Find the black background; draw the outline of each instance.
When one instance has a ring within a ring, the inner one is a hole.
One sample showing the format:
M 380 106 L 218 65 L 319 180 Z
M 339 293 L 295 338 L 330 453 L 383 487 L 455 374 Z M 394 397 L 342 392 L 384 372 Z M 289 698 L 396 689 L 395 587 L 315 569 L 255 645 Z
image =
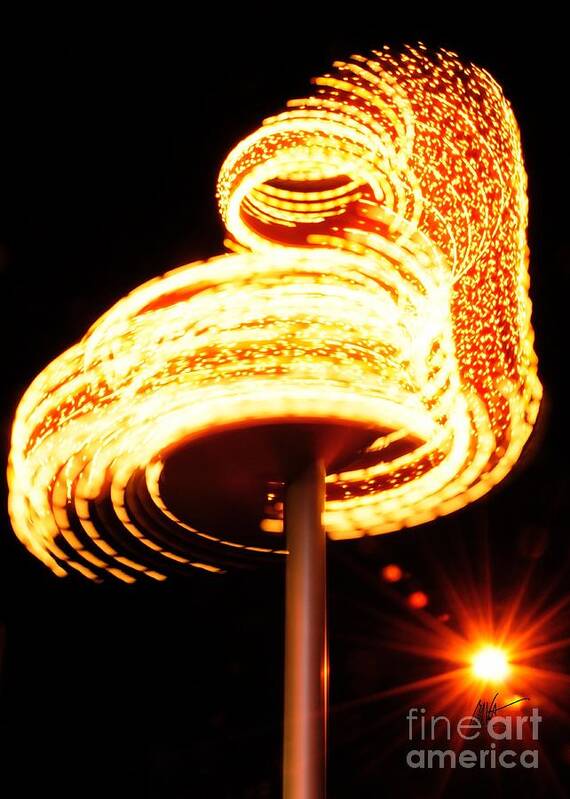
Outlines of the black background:
M 567 52 L 562 30 L 566 23 L 540 6 L 532 19 L 514 11 L 503 19 L 481 7 L 419 17 L 408 5 L 387 18 L 380 3 L 370 9 L 348 5 L 314 12 L 282 6 L 248 7 L 231 16 L 220 6 L 156 18 L 155 11 L 128 17 L 43 13 L 4 26 L 2 47 L 3 113 L 2 228 L 0 254 L 2 370 L 2 447 L 7 457 L 11 419 L 19 398 L 31 379 L 126 291 L 171 267 L 221 253 L 223 232 L 215 202 L 216 171 L 232 146 L 290 98 L 306 94 L 309 78 L 326 70 L 332 60 L 385 44 L 418 41 L 452 49 L 492 71 L 512 101 L 521 127 L 529 179 L 531 268 L 534 323 L 549 412 L 524 467 L 488 497 L 451 518 L 379 539 L 330 546 L 330 628 L 332 671 L 329 797 L 432 796 L 440 789 L 437 775 L 409 771 L 399 749 L 383 756 L 406 722 L 382 723 L 390 704 L 372 702 L 356 712 L 343 705 L 434 669 L 433 663 L 387 651 L 382 644 L 385 620 L 409 617 L 401 596 L 417 587 L 430 595 L 430 613 L 447 610 L 434 569 L 438 561 L 450 575 L 464 575 L 466 562 L 477 582 L 481 564 L 490 560 L 497 605 L 506 602 L 534 552 L 532 590 L 539 594 L 558 580 L 551 601 L 564 596 L 568 562 L 568 449 L 566 395 L 568 292 L 570 285 Z M 283 574 L 280 568 L 130 587 L 55 578 L 18 545 L 3 511 L 0 534 L 0 612 L 4 641 L 1 682 L 0 796 L 52 795 L 150 797 L 279 797 L 283 608 Z M 549 719 L 544 736 L 550 759 L 531 780 L 528 773 L 454 775 L 445 795 L 564 795 L 568 728 L 562 719 Z M 389 593 L 378 580 L 378 568 L 391 560 L 402 564 L 410 575 L 401 589 Z

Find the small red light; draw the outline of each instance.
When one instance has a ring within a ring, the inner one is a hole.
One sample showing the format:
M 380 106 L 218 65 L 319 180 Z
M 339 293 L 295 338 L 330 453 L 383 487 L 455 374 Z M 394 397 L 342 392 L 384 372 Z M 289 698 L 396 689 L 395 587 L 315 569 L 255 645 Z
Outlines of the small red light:
M 429 602 L 428 596 L 424 592 L 420 591 L 415 591 L 410 594 L 407 599 L 407 602 L 410 607 L 415 609 L 419 609 L 423 608 L 427 606 Z
M 382 568 L 381 573 L 382 579 L 388 582 L 393 583 L 397 582 L 401 580 L 403 576 L 403 571 L 398 565 L 394 564 L 388 564 Z

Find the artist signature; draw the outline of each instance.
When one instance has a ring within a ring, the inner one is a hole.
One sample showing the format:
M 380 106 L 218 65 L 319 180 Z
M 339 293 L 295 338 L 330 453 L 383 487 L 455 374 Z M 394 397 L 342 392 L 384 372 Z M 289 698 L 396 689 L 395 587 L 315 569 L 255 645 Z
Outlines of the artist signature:
M 473 717 L 484 723 L 488 722 L 491 719 L 501 710 L 523 701 L 530 701 L 530 697 L 521 697 L 511 702 L 497 708 L 497 703 L 498 691 L 490 702 L 480 699 L 478 702 L 474 712 Z

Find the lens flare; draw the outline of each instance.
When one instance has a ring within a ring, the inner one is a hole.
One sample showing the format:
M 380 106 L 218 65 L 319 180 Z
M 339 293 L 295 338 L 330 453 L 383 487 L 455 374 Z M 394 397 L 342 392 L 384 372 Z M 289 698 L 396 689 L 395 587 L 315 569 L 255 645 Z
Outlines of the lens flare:
M 567 666 L 570 643 L 569 619 L 568 562 L 561 556 L 558 568 L 550 570 L 547 584 L 535 558 L 523 560 L 510 551 L 507 570 L 500 569 L 503 544 L 488 536 L 490 517 L 481 518 L 476 512 L 463 515 L 463 529 L 472 534 L 461 536 L 452 520 L 440 524 L 440 534 L 430 541 L 427 531 L 423 539 L 426 547 L 418 558 L 409 558 L 406 567 L 411 579 L 421 580 L 430 595 L 430 605 L 419 612 L 409 606 L 406 584 L 390 584 L 373 578 L 367 551 L 361 557 L 346 549 L 339 554 L 343 569 L 352 574 L 353 582 L 346 583 L 341 602 L 346 611 L 344 625 L 339 626 L 343 641 L 359 648 L 366 670 L 358 662 L 345 700 L 333 706 L 337 732 L 337 753 L 348 752 L 353 774 L 367 768 L 381 780 L 392 762 L 403 762 L 410 749 L 429 747 L 460 752 L 475 745 L 454 733 L 460 720 L 475 715 L 484 725 L 496 715 L 505 719 L 505 727 L 523 725 L 523 741 L 506 740 L 496 746 L 540 748 L 540 769 L 527 776 L 536 779 L 536 793 L 558 794 L 556 767 L 560 743 L 567 738 L 570 721 L 570 677 Z M 460 769 L 445 772 L 445 796 L 465 795 Z M 545 721 L 538 742 L 529 741 L 531 733 L 528 718 L 536 708 Z M 446 736 L 445 719 L 439 722 L 431 745 L 431 720 L 443 717 L 449 720 L 453 734 Z M 407 718 L 412 708 L 416 716 L 411 731 Z M 363 592 L 362 586 L 373 586 L 375 593 Z M 433 790 L 428 795 L 441 796 L 443 791 Z M 482 740 L 493 741 L 484 730 Z

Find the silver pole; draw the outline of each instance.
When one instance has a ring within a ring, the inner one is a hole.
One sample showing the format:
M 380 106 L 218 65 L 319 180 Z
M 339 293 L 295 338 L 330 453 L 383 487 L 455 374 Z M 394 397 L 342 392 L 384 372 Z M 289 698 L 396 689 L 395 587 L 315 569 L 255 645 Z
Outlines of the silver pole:
M 326 539 L 322 524 L 325 487 L 325 472 L 322 463 L 316 462 L 289 485 L 286 492 L 284 506 L 284 517 L 288 551 L 286 578 L 285 680 L 283 778 L 283 799 L 325 799 L 326 751 L 327 677 L 326 610 Z

